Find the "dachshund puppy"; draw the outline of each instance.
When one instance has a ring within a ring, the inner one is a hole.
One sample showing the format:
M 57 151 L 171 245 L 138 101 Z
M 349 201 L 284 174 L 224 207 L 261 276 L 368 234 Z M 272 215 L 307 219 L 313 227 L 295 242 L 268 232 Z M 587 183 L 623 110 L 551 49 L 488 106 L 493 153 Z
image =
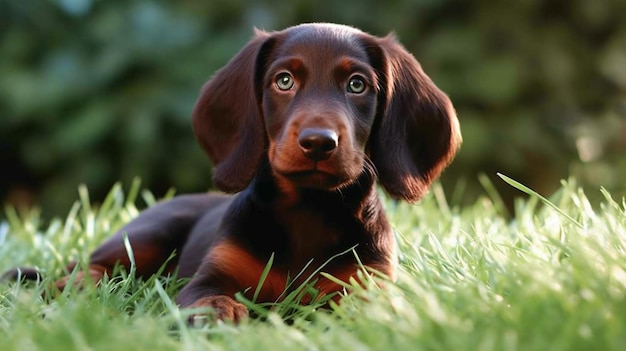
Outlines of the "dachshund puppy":
M 167 262 L 165 273 L 178 269 L 179 276 L 191 278 L 175 300 L 182 307 L 212 307 L 218 319 L 236 321 L 248 315 L 246 307 L 233 298 L 238 291 L 251 298 L 269 259 L 273 256 L 273 264 L 257 295 L 256 302 L 278 302 L 290 287 L 301 283 L 332 257 L 322 270 L 342 281 L 355 277 L 359 267 L 354 254 L 337 255 L 353 248 L 363 265 L 394 278 L 395 237 L 378 196 L 377 181 L 391 197 L 411 202 L 418 201 L 453 158 L 461 142 L 458 120 L 449 98 L 435 86 L 412 55 L 405 50 L 392 35 L 380 39 L 349 26 L 316 23 L 299 25 L 275 32 L 257 31 L 253 39 L 205 84 L 193 112 L 193 128 L 198 141 L 214 164 L 213 184 L 221 191 L 236 195 L 208 194 L 181 195 L 147 209 L 93 252 L 86 272 L 96 283 L 118 264 L 128 269 L 131 263 L 124 245 L 124 232 L 128 235 L 139 276 L 153 275 Z M 322 295 L 342 291 L 341 286 L 319 274 L 315 286 Z M 61 290 L 69 281 L 64 278 L 55 283 Z M 76 276 L 79 281 L 85 278 L 82 271 Z M 174 253 L 174 260 L 166 261 Z

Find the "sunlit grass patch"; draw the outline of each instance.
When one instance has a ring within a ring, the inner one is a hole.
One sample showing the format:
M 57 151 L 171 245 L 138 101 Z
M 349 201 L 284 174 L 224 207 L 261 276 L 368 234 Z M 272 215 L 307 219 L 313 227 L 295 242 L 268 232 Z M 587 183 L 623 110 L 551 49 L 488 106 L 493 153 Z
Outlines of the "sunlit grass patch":
M 39 295 L 70 259 L 86 260 L 86 255 L 116 229 L 136 216 L 140 209 L 157 201 L 136 184 L 126 193 L 117 185 L 100 206 L 92 204 L 85 189 L 81 188 L 78 201 L 66 218 L 43 221 L 36 211 L 21 214 L 9 208 L 6 212 L 7 221 L 0 225 L 0 271 L 20 264 L 39 267 L 45 277 L 40 283 L 23 285 L 0 283 L 0 338 L 3 350 L 172 349 L 370 350 L 626 350 L 626 202 L 600 190 L 605 199 L 594 207 L 573 181 L 564 182 L 557 193 L 545 198 L 519 186 L 521 196 L 510 213 L 487 183 L 485 195 L 472 205 L 462 207 L 447 202 L 439 184 L 416 206 L 384 199 L 389 216 L 396 229 L 399 246 L 399 277 L 394 283 L 379 277 L 363 279 L 365 286 L 349 281 L 346 288 L 354 292 L 328 311 L 311 306 L 298 307 L 298 294 L 279 304 L 264 305 L 244 300 L 259 316 L 238 326 L 219 323 L 193 329 L 185 326 L 186 314 L 171 301 L 183 282 L 170 278 L 132 279 L 132 272 L 105 281 L 99 287 L 68 291 L 55 300 L 46 302 Z

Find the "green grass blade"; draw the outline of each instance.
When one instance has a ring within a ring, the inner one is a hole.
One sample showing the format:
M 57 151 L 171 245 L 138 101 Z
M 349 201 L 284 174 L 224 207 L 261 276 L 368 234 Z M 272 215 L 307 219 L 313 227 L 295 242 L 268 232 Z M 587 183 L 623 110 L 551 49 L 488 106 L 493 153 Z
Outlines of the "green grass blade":
M 261 290 L 263 285 L 265 282 L 273 264 L 274 258 L 274 253 L 272 253 L 266 265 L 263 270 L 253 296 L 253 300 L 252 301 L 256 303 L 259 294 Z
M 508 184 L 517 189 L 529 195 L 537 198 L 541 201 L 546 205 L 552 208 L 571 222 L 580 228 L 584 230 L 584 226 L 581 223 L 577 221 L 551 202 L 546 198 L 531 189 L 520 183 L 500 173 L 496 174 Z
M 491 200 L 497 208 L 498 212 L 509 218 L 511 215 L 508 210 L 506 205 L 505 205 L 504 201 L 495 187 L 493 183 L 485 173 L 479 173 L 478 178 L 479 182 Z

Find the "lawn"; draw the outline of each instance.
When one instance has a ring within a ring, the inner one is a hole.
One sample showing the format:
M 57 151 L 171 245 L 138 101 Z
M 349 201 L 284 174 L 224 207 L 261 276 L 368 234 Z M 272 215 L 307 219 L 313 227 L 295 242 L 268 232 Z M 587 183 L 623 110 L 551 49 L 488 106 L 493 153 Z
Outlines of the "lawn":
M 457 206 L 444 200 L 443 190 L 438 184 L 417 206 L 385 200 L 390 219 L 396 228 L 400 250 L 398 279 L 394 282 L 368 281 L 368 289 L 357 288 L 330 311 L 317 309 L 313 306 L 297 307 L 286 302 L 260 311 L 261 318 L 251 319 L 237 326 L 220 323 L 191 329 L 184 324 L 186 311 L 179 310 L 171 300 L 182 283 L 172 278 L 132 279 L 132 272 L 122 278 L 106 281 L 98 288 L 65 292 L 53 301 L 45 302 L 40 295 L 52 278 L 59 273 L 70 257 L 85 260 L 87 253 L 113 231 L 156 200 L 136 183 L 125 191 L 119 186 L 114 187 L 106 201 L 96 208 L 92 206 L 86 188 L 80 187 L 77 202 L 66 218 L 43 221 L 37 210 L 22 214 L 8 207 L 5 212 L 6 221 L 0 223 L 0 271 L 19 265 L 37 266 L 46 274 L 43 282 L 24 285 L 0 282 L 0 350 L 55 350 L 460 350 L 626 350 L 626 203 L 601 190 L 605 200 L 592 206 L 573 180 L 564 182 L 558 192 L 545 199 L 507 178 L 511 185 L 522 191 L 512 214 L 506 209 L 491 186 L 485 182 L 485 195 L 470 206 Z

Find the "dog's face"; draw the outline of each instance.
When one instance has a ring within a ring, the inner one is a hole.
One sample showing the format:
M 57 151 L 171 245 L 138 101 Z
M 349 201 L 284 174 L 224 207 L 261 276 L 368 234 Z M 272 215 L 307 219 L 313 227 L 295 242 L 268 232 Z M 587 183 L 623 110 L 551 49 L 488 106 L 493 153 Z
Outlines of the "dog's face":
M 377 97 L 379 93 L 378 76 L 363 45 L 356 45 L 352 32 L 338 34 L 336 28 L 319 27 L 314 31 L 295 28 L 293 32 L 274 39 L 266 48 L 265 67 L 260 67 L 262 112 L 268 137 L 268 157 L 275 176 L 298 187 L 333 189 L 352 182 L 363 172 L 366 146 L 376 114 Z
M 331 191 L 354 182 L 364 171 L 376 176 L 390 195 L 409 201 L 417 201 L 455 155 L 461 140 L 456 114 L 448 97 L 436 87 L 415 59 L 391 36 L 379 38 L 350 27 L 332 24 L 305 24 L 270 33 L 260 31 L 231 61 L 207 82 L 194 110 L 194 130 L 199 141 L 215 164 L 214 182 L 222 191 L 235 192 L 246 187 L 255 175 L 261 161 L 268 159 L 275 179 L 291 191 L 300 188 L 317 188 Z

